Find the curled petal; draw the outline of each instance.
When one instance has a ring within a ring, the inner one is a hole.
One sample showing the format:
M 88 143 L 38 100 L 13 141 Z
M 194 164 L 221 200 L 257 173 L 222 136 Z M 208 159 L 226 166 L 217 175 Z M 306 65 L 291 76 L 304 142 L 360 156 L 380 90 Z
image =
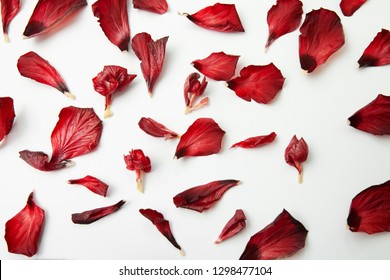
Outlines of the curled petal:
M 284 209 L 281 214 L 278 215 L 275 220 L 260 231 L 251 237 L 245 249 L 240 258 L 240 260 L 270 260 L 288 257 L 294 254 L 305 246 L 305 240 L 308 232 L 301 222 L 292 217 L 290 213 Z
M 175 132 L 169 129 L 160 123 L 150 118 L 148 118 L 142 117 L 139 122 L 138 124 L 141 129 L 146 133 L 152 136 L 157 137 L 163 137 L 166 139 L 165 140 L 178 138 L 180 136 Z
M 344 16 L 351 16 L 368 0 L 341 0 L 340 5 L 340 7 Z
M 159 14 L 163 14 L 167 12 L 168 8 L 168 4 L 167 4 L 166 0 L 133 0 L 133 7 L 137 9 L 141 9 L 147 11 Z
M 85 186 L 86 188 L 95 193 L 102 196 L 106 197 L 108 188 L 109 186 L 105 183 L 97 178 L 96 178 L 92 176 L 88 175 L 83 178 L 78 179 L 74 179 L 68 180 L 69 185 L 70 184 L 77 184 Z
M 227 222 L 218 238 L 215 242 L 215 244 L 217 244 L 237 234 L 241 231 L 246 227 L 246 217 L 244 213 L 241 209 L 237 209 L 233 217 Z
M 15 116 L 14 103 L 12 98 L 10 97 L 0 97 L 0 142 L 9 134 L 12 128 Z
M 184 85 L 184 97 L 186 106 L 186 110 L 185 113 L 188 113 L 192 111 L 200 108 L 208 104 L 208 99 L 207 97 L 201 100 L 198 104 L 194 104 L 197 98 L 203 94 L 208 84 L 205 77 L 203 77 L 202 81 L 198 80 L 200 79 L 200 75 L 197 73 L 191 73 L 187 78 Z
M 224 52 L 216 52 L 211 54 L 207 57 L 203 59 L 199 59 L 192 62 L 193 66 L 204 75 L 209 78 L 219 81 L 227 81 L 234 76 L 237 63 L 240 56 L 232 55 L 225 54 Z
M 90 224 L 102 218 L 115 212 L 121 208 L 125 203 L 126 201 L 122 200 L 117 203 L 113 205 L 108 206 L 86 211 L 81 213 L 76 213 L 72 214 L 72 222 L 76 224 Z
M 4 38 L 7 43 L 9 41 L 8 36 L 8 28 L 10 23 L 19 11 L 20 9 L 20 1 L 18 0 L 2 0 L 0 1 L 1 5 L 1 9 L 2 23 Z
M 289 165 L 293 166 L 298 170 L 299 176 L 299 181 L 301 184 L 302 180 L 303 170 L 301 164 L 302 162 L 306 161 L 306 160 L 308 156 L 308 146 L 304 139 L 302 138 L 298 140 L 296 136 L 297 135 L 294 135 L 289 144 L 285 150 L 285 160 Z
M 377 66 L 381 66 L 390 64 L 390 34 L 389 30 L 382 29 L 375 37 L 369 45 L 364 51 L 362 55 L 358 61 L 360 67 Z
M 149 158 L 150 157 L 145 156 L 142 150 L 138 149 L 135 149 L 130 151 L 129 155 L 124 156 L 124 159 L 126 166 L 127 169 L 136 172 L 136 176 L 137 188 L 139 191 L 143 193 L 144 191 L 142 183 L 142 176 L 143 172 L 147 173 L 151 171 L 151 162 Z
M 251 137 L 239 142 L 232 145 L 232 147 L 251 148 L 259 147 L 269 143 L 273 142 L 276 137 L 277 136 L 275 132 L 273 132 L 268 135 L 263 136 L 259 136 Z

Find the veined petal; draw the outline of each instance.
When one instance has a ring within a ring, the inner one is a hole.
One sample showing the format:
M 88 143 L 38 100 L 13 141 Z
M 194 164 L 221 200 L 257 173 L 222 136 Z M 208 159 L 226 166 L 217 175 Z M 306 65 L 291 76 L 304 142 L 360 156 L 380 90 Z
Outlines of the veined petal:
M 234 76 L 237 63 L 240 56 L 232 55 L 225 54 L 224 52 L 214 52 L 207 57 L 203 59 L 199 59 L 192 62 L 192 65 L 200 72 L 207 77 L 219 81 L 227 81 Z
M 10 23 L 19 11 L 20 9 L 20 0 L 2 0 L 0 1 L 1 5 L 1 9 L 2 23 L 4 38 L 7 43 L 8 41 L 8 28 Z
M 351 16 L 368 0 L 341 0 L 340 5 L 340 7 L 344 16 Z
M 360 67 L 377 66 L 381 66 L 390 64 L 390 34 L 389 30 L 382 29 L 375 37 L 369 45 L 364 51 L 362 55 L 358 61 Z
M 15 117 L 14 103 L 12 98 L 10 97 L 0 97 L 0 142 L 9 134 L 12 128 Z
M 139 127 L 146 133 L 152 136 L 157 137 L 163 137 L 166 139 L 164 140 L 173 139 L 179 137 L 179 135 L 166 127 L 160 123 L 159 123 L 151 118 L 148 118 L 142 117 L 138 123 Z
M 85 186 L 86 188 L 95 193 L 102 196 L 106 197 L 108 188 L 109 186 L 98 178 L 88 175 L 84 177 L 79 179 L 74 179 L 68 180 L 69 185 L 70 184 L 76 184 Z
M 125 203 L 127 201 L 121 200 L 119 202 L 113 205 L 108 206 L 94 209 L 90 210 L 80 213 L 76 213 L 72 214 L 72 222 L 76 224 L 90 224 L 102 218 L 115 212 L 121 208 Z
M 163 14 L 167 12 L 168 8 L 168 4 L 167 4 L 166 0 L 133 0 L 133 7 L 137 9 L 141 9 L 147 11 L 159 14 Z
M 302 183 L 303 170 L 301 164 L 302 162 L 306 161 L 306 160 L 308 156 L 308 146 L 304 139 L 302 138 L 298 140 L 296 136 L 297 135 L 294 135 L 291 140 L 286 149 L 285 150 L 285 155 L 284 155 L 286 163 L 290 165 L 295 167 L 298 171 L 299 175 L 299 183 Z
M 237 209 L 233 217 L 227 222 L 218 238 L 215 242 L 215 244 L 217 244 L 237 234 L 241 231 L 246 227 L 246 217 L 244 213 L 241 209 Z
M 248 148 L 253 148 L 262 146 L 267 144 L 273 142 L 276 137 L 277 136 L 275 132 L 273 132 L 268 135 L 251 137 L 237 143 L 233 144 L 231 148 L 235 147 Z

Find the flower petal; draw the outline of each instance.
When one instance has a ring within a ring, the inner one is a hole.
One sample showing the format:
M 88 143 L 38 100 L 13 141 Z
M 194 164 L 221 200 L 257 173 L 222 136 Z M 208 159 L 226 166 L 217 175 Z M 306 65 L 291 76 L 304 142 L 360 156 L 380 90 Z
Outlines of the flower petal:
M 142 179 L 143 172 L 148 173 L 151 171 L 151 162 L 149 158 L 150 157 L 145 156 L 142 150 L 138 149 L 134 149 L 130 151 L 129 155 L 124 156 L 124 159 L 126 166 L 127 169 L 136 172 L 136 176 L 137 188 L 139 191 L 143 193 L 144 191 L 142 183 Z
M 308 146 L 304 139 L 302 138 L 298 140 L 296 136 L 297 135 L 294 135 L 291 140 L 289 144 L 285 150 L 285 160 L 289 165 L 293 166 L 298 170 L 299 176 L 299 182 L 302 183 L 303 170 L 301 164 L 302 162 L 306 161 L 306 160 L 308 156 Z
M 166 139 L 165 140 L 178 138 L 179 136 L 177 133 L 170 130 L 166 127 L 160 123 L 159 123 L 151 118 L 148 118 L 142 117 L 138 123 L 139 127 L 146 133 L 152 136 L 157 137 L 163 137 Z
M 227 81 L 234 76 L 237 63 L 240 56 L 232 55 L 225 54 L 224 52 L 214 52 L 207 57 L 203 59 L 199 59 L 192 62 L 192 65 L 200 72 L 207 77 L 219 81 Z
M 344 16 L 351 16 L 368 0 L 341 0 L 340 5 L 340 7 Z
M 389 30 L 382 29 L 375 37 L 369 45 L 364 51 L 362 55 L 358 61 L 360 67 L 377 66 L 381 66 L 390 64 L 390 34 Z
M 13 99 L 10 97 L 0 97 L 0 142 L 9 134 L 12 128 L 15 116 L 14 105 Z
M 266 144 L 273 142 L 276 137 L 277 136 L 275 132 L 273 132 L 268 135 L 251 137 L 239 142 L 232 145 L 231 148 L 235 147 L 248 148 L 253 148 L 265 145 Z
M 125 203 L 127 201 L 121 200 L 119 202 L 113 205 L 108 206 L 86 211 L 81 213 L 76 213 L 72 214 L 72 222 L 76 224 L 90 224 L 102 218 L 115 212 L 121 208 Z
M 77 184 L 85 186 L 86 188 L 95 193 L 102 196 L 106 197 L 108 188 L 109 186 L 105 183 L 97 178 L 89 175 L 88 175 L 84 177 L 79 179 L 74 179 L 68 180 L 69 185 L 70 184 Z
M 163 14 L 167 12 L 168 8 L 168 4 L 167 4 L 166 0 L 133 0 L 133 7 L 136 9 L 140 9 L 151 12 L 159 14 Z
M 246 217 L 244 213 L 241 209 L 237 209 L 233 217 L 227 222 L 218 238 L 215 242 L 215 244 L 217 244 L 235 235 L 241 231 L 246 227 Z
M 2 0 L 0 1 L 1 5 L 1 9 L 2 23 L 4 38 L 7 43 L 9 41 L 8 36 L 8 28 L 10 23 L 19 11 L 20 9 L 20 0 Z

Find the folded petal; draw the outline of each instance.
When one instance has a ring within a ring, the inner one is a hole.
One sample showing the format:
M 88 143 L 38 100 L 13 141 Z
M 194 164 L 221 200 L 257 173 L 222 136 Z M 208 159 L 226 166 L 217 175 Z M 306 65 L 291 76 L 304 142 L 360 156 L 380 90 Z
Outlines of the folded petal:
M 145 155 L 141 149 L 134 149 L 129 152 L 129 155 L 125 155 L 124 158 L 125 163 L 128 170 L 134 171 L 136 172 L 136 176 L 137 188 L 139 191 L 143 193 L 144 191 L 142 183 L 142 178 L 143 172 L 148 173 L 150 172 L 152 167 L 151 164 L 149 157 L 145 156 Z
M 137 9 L 141 9 L 147 11 L 159 14 L 163 14 L 167 12 L 168 8 L 168 4 L 167 4 L 166 0 L 133 0 L 133 7 Z
M 248 148 L 253 148 L 262 146 L 269 143 L 273 142 L 276 137 L 277 136 L 275 132 L 273 132 L 268 135 L 251 137 L 237 143 L 233 144 L 231 148 L 235 147 Z
M 115 212 L 121 208 L 125 203 L 127 201 L 121 200 L 119 202 L 113 205 L 108 206 L 86 211 L 81 213 L 76 213 L 72 214 L 72 222 L 76 224 L 90 224 L 102 218 Z
M 20 9 L 20 0 L 2 0 L 0 1 L 1 5 L 1 9 L 2 23 L 4 38 L 7 43 L 8 41 L 8 28 L 10 23 L 19 11 Z
M 0 97 L 0 142 L 9 134 L 12 128 L 15 116 L 14 103 L 12 98 L 10 97 Z
M 85 186 L 86 188 L 95 193 L 102 196 L 106 197 L 108 188 L 109 186 L 105 183 L 97 178 L 89 175 L 88 175 L 84 177 L 79 179 L 74 179 L 68 180 L 69 185 L 70 184 L 76 184 Z
M 390 64 L 390 34 L 389 30 L 383 29 L 375 37 L 373 40 L 364 51 L 362 55 L 358 61 L 360 67 L 377 66 L 381 66 Z
M 299 176 L 299 182 L 302 183 L 303 170 L 301 164 L 302 162 L 306 161 L 306 160 L 308 156 L 308 146 L 304 139 L 302 138 L 298 140 L 296 136 L 297 135 L 294 135 L 291 140 L 289 144 L 285 150 L 285 160 L 289 165 L 293 166 L 298 170 Z
M 246 227 L 246 217 L 244 213 L 241 209 L 237 209 L 233 217 L 227 222 L 218 238 L 215 242 L 215 244 L 217 244 L 237 234 L 241 231 Z
M 227 81 L 234 76 L 237 63 L 240 56 L 232 55 L 225 54 L 224 52 L 214 52 L 207 57 L 203 59 L 199 59 L 192 62 L 192 65 L 200 72 L 207 77 L 219 81 Z
M 344 16 L 351 16 L 368 0 L 341 0 L 340 5 L 340 7 Z
M 179 137 L 179 135 L 166 127 L 160 123 L 159 123 L 151 118 L 148 118 L 142 117 L 138 123 L 139 127 L 146 133 L 152 136 L 157 137 L 163 137 L 166 139 L 164 140 L 173 139 Z

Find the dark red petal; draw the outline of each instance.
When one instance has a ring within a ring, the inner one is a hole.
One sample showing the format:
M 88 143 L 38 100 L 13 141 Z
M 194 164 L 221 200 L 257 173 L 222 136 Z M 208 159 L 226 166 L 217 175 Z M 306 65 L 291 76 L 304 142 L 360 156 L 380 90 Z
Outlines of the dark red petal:
M 180 250 L 181 250 L 181 246 L 177 243 L 172 233 L 169 223 L 169 221 L 165 219 L 163 215 L 159 212 L 155 210 L 151 209 L 140 209 L 139 212 L 153 223 L 157 228 L 169 241 L 173 246 Z
M 8 36 L 8 28 L 10 23 L 19 11 L 20 9 L 20 1 L 18 0 L 1 0 L 1 10 L 2 22 L 4 38 L 7 43 L 9 41 Z
M 236 9 L 235 4 L 226 4 L 216 3 L 215 5 L 206 7 L 191 15 L 186 13 L 182 14 L 185 16 L 191 21 L 197 25 L 204 28 L 211 30 L 222 32 L 245 32 Z
M 232 55 L 225 54 L 224 52 L 216 52 L 211 54 L 207 57 L 203 59 L 199 59 L 192 62 L 192 65 L 200 72 L 207 77 L 215 80 L 222 81 L 227 81 L 234 76 L 237 63 L 240 56 Z
M 157 137 L 163 137 L 167 140 L 169 139 L 173 139 L 179 137 L 179 135 L 175 132 L 169 129 L 160 123 L 150 118 L 148 118 L 142 117 L 138 123 L 139 127 L 146 133 L 152 136 Z
M 299 53 L 301 68 L 309 73 L 315 70 L 319 66 L 325 63 L 329 57 L 343 46 L 345 42 L 343 27 L 339 16 L 333 11 L 322 8 L 318 10 L 314 10 L 307 14 L 305 20 L 300 29 L 299 44 Z
M 149 94 L 152 94 L 154 86 L 157 80 L 161 73 L 164 62 L 165 56 L 166 44 L 168 40 L 168 36 L 154 41 L 148 33 L 143 32 L 137 34 L 133 37 L 131 46 L 136 55 L 141 62 L 141 69 L 148 88 Z
M 241 181 L 235 180 L 218 180 L 220 181 L 215 181 L 188 189 L 176 195 L 173 199 L 175 206 L 178 207 L 190 209 L 198 212 L 202 212 L 214 206 L 227 190 L 237 185 Z
M 19 152 L 20 158 L 33 167 L 39 170 L 44 171 L 51 171 L 59 169 L 64 168 L 70 165 L 70 161 L 68 160 L 64 160 L 58 163 L 53 162 L 53 163 L 49 161 L 49 156 L 46 154 L 42 152 L 38 152 L 26 150 L 24 150 Z
M 368 0 L 341 0 L 340 5 L 340 7 L 345 17 L 346 16 L 351 16 Z
M 269 143 L 273 142 L 276 137 L 277 136 L 275 132 L 273 132 L 268 135 L 251 137 L 244 140 L 233 145 L 232 146 L 232 147 L 251 148 L 259 147 Z
M 272 63 L 264 66 L 260 66 L 252 65 L 245 67 L 240 71 L 240 76 L 228 81 L 228 86 L 231 90 L 235 91 L 236 95 L 245 100 L 251 102 L 249 101 L 253 100 L 257 102 L 266 104 L 272 101 L 275 97 L 278 92 L 282 89 L 285 79 L 279 69 Z
M 355 128 L 375 135 L 390 135 L 390 96 L 379 94 L 374 100 L 353 114 L 348 120 L 350 121 L 350 125 Z
M 28 38 L 40 35 L 46 33 L 65 19 L 78 10 L 87 5 L 87 0 L 39 0 L 34 10 L 24 31 L 23 35 Z
M 235 235 L 241 231 L 246 227 L 246 217 L 244 213 L 241 209 L 237 209 L 233 217 L 227 222 L 218 238 L 215 242 L 217 244 Z
M 122 200 L 117 203 L 113 205 L 108 206 L 86 211 L 81 213 L 76 213 L 72 214 L 72 222 L 76 224 L 90 224 L 102 218 L 115 212 L 121 208 L 125 203 L 126 201 Z
M 373 40 L 365 50 L 362 55 L 358 61 L 360 67 L 377 66 L 381 66 L 390 64 L 390 34 L 389 30 L 383 29 L 375 37 Z
M 37 253 L 40 239 L 42 234 L 45 216 L 44 210 L 43 210 L 34 202 L 33 197 L 33 193 L 31 193 L 28 198 L 26 206 L 18 213 L 12 218 L 6 222 L 5 229 L 5 239 L 7 243 L 8 247 L 8 251 L 12 253 L 21 254 L 31 257 Z
M 53 87 L 65 94 L 67 96 L 73 99 L 75 98 L 70 92 L 63 79 L 54 67 L 50 65 L 48 61 L 44 59 L 36 53 L 31 51 L 23 55 L 18 59 L 17 66 L 20 74 L 25 77 L 30 78 L 36 81 Z
M 267 48 L 278 38 L 288 33 L 292 32 L 298 28 L 300 24 L 303 12 L 302 6 L 302 2 L 298 0 L 277 0 L 277 4 L 272 6 L 267 15 L 267 21 L 269 29 L 269 34 L 267 42 L 264 48 Z
M 373 234 L 381 232 L 390 232 L 390 180 L 382 184 L 369 187 L 362 191 L 353 198 L 351 203 L 349 215 L 347 220 L 350 230 L 354 232 L 365 232 L 369 234 Z
M 195 121 L 181 137 L 176 149 L 175 156 L 178 159 L 182 157 L 189 156 L 206 156 L 220 152 L 222 139 L 225 133 L 213 119 L 209 118 L 200 118 Z
M 133 7 L 137 9 L 141 9 L 147 11 L 159 14 L 163 14 L 167 12 L 168 8 L 168 4 L 167 4 L 166 0 L 133 0 Z
M 283 210 L 272 223 L 268 225 L 263 229 L 251 237 L 245 249 L 240 258 L 240 260 L 267 260 L 278 259 L 288 257 L 294 254 L 305 246 L 305 240 L 308 232 L 306 228 L 287 211 Z
M 108 188 L 109 186 L 105 183 L 97 178 L 89 175 L 88 175 L 83 178 L 78 179 L 74 179 L 68 180 L 69 185 L 70 184 L 77 184 L 82 185 L 89 189 L 91 191 L 99 195 L 106 197 Z
M 128 48 L 130 40 L 130 30 L 128 16 L 127 4 L 127 0 L 97 0 L 92 6 L 92 10 L 95 17 L 99 18 L 98 22 L 99 22 L 102 29 L 106 36 L 112 44 L 116 45 L 121 51 L 128 51 Z
M 0 97 L 0 144 L 3 139 L 4 139 L 6 135 L 8 135 L 12 128 L 15 116 L 14 105 L 13 99 L 10 97 Z
M 289 165 L 293 166 L 298 170 L 299 174 L 299 181 L 301 184 L 302 180 L 302 174 L 303 172 L 301 164 L 302 162 L 306 161 L 306 160 L 308 156 L 308 146 L 304 139 L 302 138 L 298 140 L 296 136 L 297 135 L 294 135 L 291 140 L 289 144 L 285 150 L 285 160 Z

